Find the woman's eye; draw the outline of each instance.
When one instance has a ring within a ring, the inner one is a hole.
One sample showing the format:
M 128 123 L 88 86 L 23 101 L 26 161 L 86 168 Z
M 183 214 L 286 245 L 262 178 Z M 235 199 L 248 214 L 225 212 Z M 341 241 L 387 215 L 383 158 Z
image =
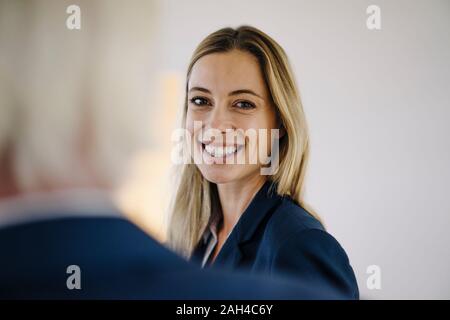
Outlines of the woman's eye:
M 254 107 L 256 106 L 252 103 L 247 101 L 240 101 L 235 104 L 235 105 L 237 108 L 247 110 L 256 108 Z
M 201 97 L 195 97 L 191 99 L 190 98 L 190 102 L 194 104 L 195 105 L 199 106 L 208 105 L 209 103 L 210 102 L 206 99 Z

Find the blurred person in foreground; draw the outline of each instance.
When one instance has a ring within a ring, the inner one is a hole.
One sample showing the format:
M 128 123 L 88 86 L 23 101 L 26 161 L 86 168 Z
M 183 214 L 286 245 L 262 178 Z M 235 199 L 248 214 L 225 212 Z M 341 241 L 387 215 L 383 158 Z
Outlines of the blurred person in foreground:
M 66 9 L 71 3 L 64 1 L 1 1 L 0 7 L 0 125 L 0 298 L 7 299 L 228 299 L 296 299 L 341 298 L 340 293 L 312 285 L 290 285 L 288 279 L 271 280 L 241 275 L 200 270 L 165 248 L 124 217 L 114 205 L 111 196 L 130 157 L 138 150 L 147 146 L 150 96 L 152 65 L 155 59 L 151 40 L 155 8 L 149 1 L 135 1 L 134 6 L 117 1 L 79 1 L 83 19 L 81 29 L 76 31 L 66 28 Z

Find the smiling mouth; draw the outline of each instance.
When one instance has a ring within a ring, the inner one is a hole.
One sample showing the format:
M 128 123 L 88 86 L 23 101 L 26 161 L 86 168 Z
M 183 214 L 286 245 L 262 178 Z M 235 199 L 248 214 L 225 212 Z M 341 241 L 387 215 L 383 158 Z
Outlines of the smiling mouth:
M 225 158 L 237 153 L 238 152 L 243 148 L 243 145 L 223 146 L 216 146 L 209 144 L 205 144 L 201 143 L 202 147 L 203 150 L 210 156 L 214 158 Z

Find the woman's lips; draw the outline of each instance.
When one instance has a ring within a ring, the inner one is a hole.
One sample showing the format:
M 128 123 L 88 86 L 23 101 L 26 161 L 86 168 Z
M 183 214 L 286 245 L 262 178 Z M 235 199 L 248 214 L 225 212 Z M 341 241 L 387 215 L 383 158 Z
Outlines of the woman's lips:
M 223 159 L 233 155 L 239 152 L 244 146 L 245 145 L 234 145 L 222 146 L 210 144 L 203 144 L 202 142 L 202 150 L 209 156 L 216 159 Z

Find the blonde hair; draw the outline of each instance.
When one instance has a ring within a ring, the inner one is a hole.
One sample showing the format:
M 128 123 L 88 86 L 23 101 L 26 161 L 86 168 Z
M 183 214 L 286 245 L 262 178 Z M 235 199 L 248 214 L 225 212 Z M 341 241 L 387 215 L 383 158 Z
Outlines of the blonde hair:
M 256 28 L 248 26 L 242 26 L 236 29 L 224 28 L 213 33 L 206 37 L 195 50 L 187 71 L 186 88 L 186 98 L 183 110 L 182 126 L 185 125 L 187 106 L 187 94 L 189 77 L 193 67 L 200 58 L 208 54 L 241 50 L 249 53 L 257 58 L 279 119 L 286 132 L 280 139 L 279 150 L 279 168 L 274 175 L 267 178 L 276 183 L 278 195 L 289 196 L 297 203 L 306 209 L 320 221 L 319 217 L 303 202 L 303 191 L 304 181 L 309 152 L 309 136 L 305 116 L 295 81 L 286 53 L 271 37 Z M 168 244 L 173 249 L 186 257 L 190 256 L 209 223 L 212 212 L 220 205 L 216 185 L 208 181 L 203 177 L 195 164 L 185 164 L 180 167 L 178 186 L 173 199 L 168 234 Z
M 128 158 L 136 151 L 147 144 L 150 114 L 149 81 L 152 64 L 152 35 L 154 31 L 153 5 L 144 0 L 135 0 L 133 5 L 125 5 L 119 0 L 78 1 L 82 11 L 81 30 L 68 30 L 65 25 L 66 9 L 72 2 L 43 0 L 38 2 L 22 0 L 12 1 L 0 0 L 0 42 L 2 46 L 0 53 L 0 159 L 7 151 L 11 162 L 14 182 L 21 191 L 37 190 L 44 186 L 54 187 L 99 184 L 109 187 L 116 183 Z

